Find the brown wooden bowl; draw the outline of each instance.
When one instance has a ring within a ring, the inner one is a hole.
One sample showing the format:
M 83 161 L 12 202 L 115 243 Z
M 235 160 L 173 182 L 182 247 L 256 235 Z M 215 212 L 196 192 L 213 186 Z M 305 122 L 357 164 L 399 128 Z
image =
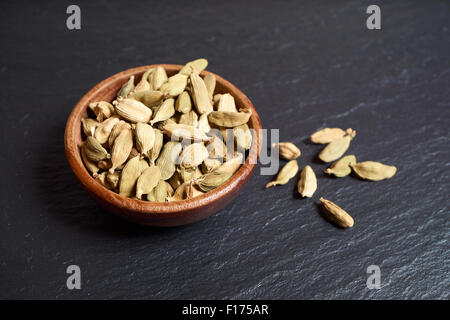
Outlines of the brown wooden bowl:
M 253 142 L 245 162 L 241 167 L 226 183 L 215 189 L 200 196 L 188 200 L 160 203 L 155 203 L 127 198 L 105 188 L 94 179 L 83 164 L 80 153 L 79 146 L 83 139 L 82 134 L 81 119 L 87 117 L 88 103 L 101 100 L 112 101 L 122 84 L 128 80 L 131 75 L 134 75 L 137 82 L 145 71 L 159 65 L 149 65 L 126 70 L 110 77 L 95 86 L 76 104 L 67 121 L 65 132 L 65 151 L 70 166 L 83 187 L 98 203 L 109 211 L 130 221 L 141 224 L 153 226 L 178 226 L 201 220 L 220 210 L 238 195 L 249 178 L 254 168 L 261 149 L 262 136 L 260 119 L 253 105 L 243 92 L 228 81 L 215 74 L 217 83 L 215 93 L 230 93 L 235 99 L 237 106 L 251 109 L 252 114 L 248 124 L 253 130 Z M 181 65 L 162 64 L 169 77 L 181 70 Z M 204 71 L 200 74 L 203 76 L 211 72 Z

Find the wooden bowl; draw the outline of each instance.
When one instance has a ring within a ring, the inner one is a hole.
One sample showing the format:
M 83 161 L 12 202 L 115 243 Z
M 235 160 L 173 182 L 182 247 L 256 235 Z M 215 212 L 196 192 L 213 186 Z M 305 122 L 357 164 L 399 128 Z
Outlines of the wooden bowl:
M 83 187 L 98 203 L 109 211 L 132 222 L 152 226 L 178 226 L 201 220 L 220 210 L 238 195 L 249 178 L 254 168 L 261 149 L 262 138 L 261 133 L 261 123 L 258 115 L 252 103 L 238 88 L 220 76 L 216 75 L 216 86 L 215 93 L 230 93 L 235 99 L 237 106 L 251 109 L 252 115 L 248 123 L 249 127 L 255 129 L 253 133 L 253 142 L 245 162 L 235 174 L 225 183 L 219 187 L 203 195 L 188 200 L 160 203 L 155 203 L 127 198 L 107 189 L 97 182 L 88 171 L 83 164 L 78 146 L 83 140 L 81 124 L 81 119 L 87 117 L 88 103 L 101 100 L 112 101 L 122 84 L 128 80 L 132 74 L 137 82 L 145 71 L 159 65 L 149 65 L 126 70 L 110 77 L 95 86 L 76 104 L 67 121 L 65 132 L 65 151 L 70 166 Z M 162 64 L 169 77 L 181 70 L 181 65 Z M 204 71 L 200 74 L 203 76 L 211 72 Z

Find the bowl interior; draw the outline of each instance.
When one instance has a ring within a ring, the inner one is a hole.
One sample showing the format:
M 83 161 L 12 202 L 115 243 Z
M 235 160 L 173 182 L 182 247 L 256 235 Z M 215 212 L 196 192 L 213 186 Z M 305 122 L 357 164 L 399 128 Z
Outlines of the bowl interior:
M 253 141 L 244 164 L 240 168 L 228 181 L 219 187 L 203 195 L 188 200 L 160 203 L 151 202 L 133 199 L 122 196 L 101 186 L 90 174 L 83 164 L 78 146 L 84 139 L 81 127 L 81 119 L 87 117 L 88 103 L 101 100 L 112 101 L 122 85 L 131 75 L 135 75 L 135 82 L 139 81 L 145 71 L 158 65 L 149 65 L 123 71 L 99 83 L 86 94 L 77 104 L 71 114 L 66 125 L 65 142 L 67 158 L 72 169 L 84 188 L 95 198 L 101 201 L 108 206 L 126 210 L 138 214 L 163 214 L 172 213 L 183 214 L 190 210 L 197 209 L 210 204 L 230 192 L 249 177 L 256 163 L 261 147 L 262 138 L 260 130 L 261 126 L 259 117 L 252 103 L 238 88 L 220 76 L 215 75 L 217 80 L 215 93 L 230 93 L 235 99 L 238 108 L 243 107 L 251 109 L 252 115 L 248 124 L 253 130 Z M 169 76 L 178 72 L 182 66 L 162 64 Z M 208 71 L 202 71 L 201 76 L 207 75 Z

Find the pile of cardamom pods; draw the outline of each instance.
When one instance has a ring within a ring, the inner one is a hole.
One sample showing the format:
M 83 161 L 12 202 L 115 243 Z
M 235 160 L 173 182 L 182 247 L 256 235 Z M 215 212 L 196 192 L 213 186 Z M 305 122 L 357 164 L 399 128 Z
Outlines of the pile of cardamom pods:
M 251 110 L 237 108 L 233 97 L 230 93 L 215 94 L 216 80 L 215 75 L 209 74 L 202 78 L 199 74 L 206 69 L 208 63 L 206 59 L 201 58 L 188 63 L 175 75 L 168 77 L 164 68 L 160 66 L 147 70 L 136 85 L 134 75 L 120 88 L 114 101 L 99 101 L 90 103 L 88 110 L 91 117 L 82 119 L 82 129 L 87 139 L 81 144 L 81 155 L 86 167 L 100 184 L 107 188 L 127 197 L 156 202 L 176 201 L 193 198 L 216 188 L 228 180 L 241 166 L 252 143 L 252 134 L 247 124 L 251 115 Z
M 350 128 L 346 130 L 338 128 L 325 128 L 316 132 L 310 136 L 311 142 L 318 144 L 327 144 L 318 155 L 318 158 L 325 163 L 334 162 L 323 172 L 340 178 L 349 175 L 352 171 L 359 177 L 365 180 L 378 181 L 391 178 L 397 171 L 396 167 L 372 161 L 366 161 L 357 163 L 355 155 L 350 155 L 344 156 L 349 147 L 352 140 L 356 135 L 356 132 Z M 300 148 L 289 142 L 282 142 L 271 146 L 278 149 L 280 157 L 289 161 L 279 172 L 275 180 L 268 183 L 265 188 L 277 185 L 282 185 L 287 184 L 289 180 L 295 177 L 299 169 L 297 159 L 301 154 Z M 325 217 L 333 223 L 343 228 L 352 227 L 354 224 L 354 219 L 344 210 L 332 202 L 321 197 L 320 199 Z M 316 176 L 312 168 L 307 164 L 301 172 L 298 184 L 298 192 L 303 197 L 312 197 L 317 189 L 317 181 Z

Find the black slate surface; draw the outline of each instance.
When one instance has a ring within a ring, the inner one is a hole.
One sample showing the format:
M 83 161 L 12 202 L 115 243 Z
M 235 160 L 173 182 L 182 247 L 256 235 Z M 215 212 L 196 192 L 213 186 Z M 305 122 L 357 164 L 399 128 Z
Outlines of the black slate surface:
M 217 298 L 262 299 L 448 299 L 450 286 L 449 220 L 450 28 L 450 7 L 448 1 L 412 2 L 376 2 L 381 7 L 382 30 L 372 31 L 365 28 L 367 1 L 327 1 L 303 3 L 296 1 L 157 2 L 131 1 L 77 1 L 82 13 L 82 29 L 70 32 L 66 27 L 68 1 L 38 2 L 10 1 L 0 3 L 0 29 L 1 133 L 0 298 L 44 298 L 77 299 L 99 298 L 204 299 Z M 295 182 L 268 190 L 263 187 L 273 177 L 260 175 L 260 167 L 239 197 L 225 209 L 199 223 L 177 228 L 157 229 L 132 225 L 110 215 L 89 198 L 76 181 L 65 159 L 63 140 L 65 122 L 72 108 L 82 95 L 99 81 L 126 68 L 153 63 L 182 63 L 201 56 L 209 58 L 211 70 L 230 80 L 245 92 L 256 106 L 265 128 L 280 128 L 281 139 L 294 142 L 301 148 L 300 167 L 311 163 L 318 176 L 319 189 L 312 200 L 302 200 L 295 196 Z M 393 179 L 375 183 L 364 182 L 353 177 L 333 180 L 320 172 L 327 166 L 314 160 L 321 147 L 307 143 L 307 137 L 317 129 L 327 127 L 356 128 L 358 133 L 349 150 L 361 160 L 374 160 L 396 165 L 399 171 Z M 339 204 L 354 216 L 356 225 L 348 230 L 337 229 L 322 218 L 317 205 L 320 195 Z M 66 266 L 78 264 L 82 272 L 82 289 L 71 291 L 66 288 Z M 373 263 L 381 268 L 381 290 L 368 290 L 366 268 Z

